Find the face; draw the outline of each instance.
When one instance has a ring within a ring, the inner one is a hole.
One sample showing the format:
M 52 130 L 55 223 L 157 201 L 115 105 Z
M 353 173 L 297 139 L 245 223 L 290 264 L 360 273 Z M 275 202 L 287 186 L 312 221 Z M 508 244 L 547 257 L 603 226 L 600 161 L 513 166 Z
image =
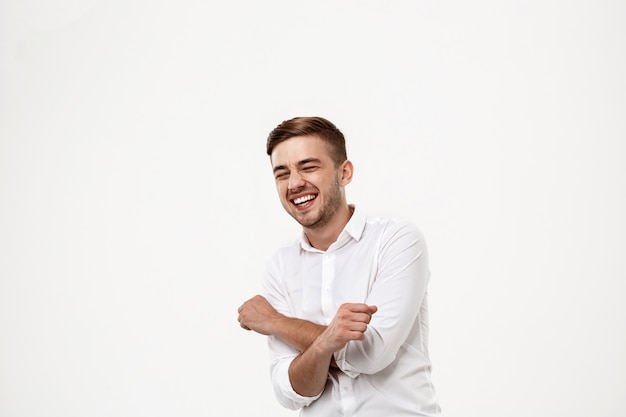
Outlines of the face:
M 281 203 L 287 212 L 304 227 L 310 229 L 319 229 L 330 223 L 335 215 L 345 202 L 344 186 L 351 180 L 351 165 L 349 161 L 345 161 L 341 166 L 335 167 L 325 143 L 320 139 L 314 136 L 297 136 L 276 145 L 271 155 L 271 161 L 277 189 Z

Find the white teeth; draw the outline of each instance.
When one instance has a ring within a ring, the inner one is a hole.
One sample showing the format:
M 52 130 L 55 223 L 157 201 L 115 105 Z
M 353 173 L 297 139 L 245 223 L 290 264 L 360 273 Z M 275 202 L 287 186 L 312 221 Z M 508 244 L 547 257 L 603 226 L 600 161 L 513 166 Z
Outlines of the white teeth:
M 294 204 L 296 204 L 298 205 L 306 202 L 311 200 L 315 198 L 315 196 L 313 195 L 307 195 L 293 200 Z

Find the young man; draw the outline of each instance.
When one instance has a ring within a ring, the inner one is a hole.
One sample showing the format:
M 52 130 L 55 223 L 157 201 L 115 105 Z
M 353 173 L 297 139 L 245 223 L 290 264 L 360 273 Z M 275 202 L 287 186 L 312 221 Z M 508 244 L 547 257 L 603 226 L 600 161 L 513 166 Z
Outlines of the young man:
M 427 286 L 429 275 L 426 245 L 420 232 L 410 223 L 394 219 L 367 217 L 347 201 L 345 191 L 353 176 L 353 164 L 347 159 L 344 136 L 331 122 L 319 117 L 300 117 L 282 122 L 268 135 L 267 146 L 279 197 L 284 209 L 303 227 L 303 235 L 292 245 L 281 249 L 269 260 L 264 279 L 264 294 L 253 297 L 238 308 L 241 328 L 269 336 L 272 381 L 277 398 L 283 406 L 293 409 L 302 408 L 301 416 L 348 416 L 371 417 L 434 416 L 440 411 L 430 376 L 430 362 L 427 349 L 428 327 Z

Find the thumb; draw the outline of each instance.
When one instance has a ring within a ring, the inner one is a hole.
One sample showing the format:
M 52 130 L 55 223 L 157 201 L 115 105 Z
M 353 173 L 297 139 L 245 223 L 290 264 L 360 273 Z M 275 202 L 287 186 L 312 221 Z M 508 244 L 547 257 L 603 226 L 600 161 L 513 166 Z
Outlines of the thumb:
M 370 314 L 373 314 L 377 312 L 378 308 L 377 306 L 373 305 L 368 305 L 368 307 L 370 310 Z

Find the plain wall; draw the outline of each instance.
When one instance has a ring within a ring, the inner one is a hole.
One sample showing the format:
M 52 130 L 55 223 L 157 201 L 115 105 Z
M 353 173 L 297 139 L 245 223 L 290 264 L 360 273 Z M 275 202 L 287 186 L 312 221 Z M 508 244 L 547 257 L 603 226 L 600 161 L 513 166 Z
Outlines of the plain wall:
M 620 1 L 243 1 L 221 2 L 8 0 L 0 3 L 0 417 L 292 416 L 276 403 L 270 386 L 265 338 L 238 328 L 237 306 L 258 291 L 265 258 L 300 231 L 278 202 L 264 144 L 268 132 L 281 121 L 299 115 L 321 115 L 333 121 L 344 131 L 356 173 L 347 198 L 370 214 L 410 218 L 425 232 L 430 252 L 431 355 L 434 381 L 446 416 L 472 417 L 613 416 L 625 415 L 626 369 L 626 29 L 626 6 Z

